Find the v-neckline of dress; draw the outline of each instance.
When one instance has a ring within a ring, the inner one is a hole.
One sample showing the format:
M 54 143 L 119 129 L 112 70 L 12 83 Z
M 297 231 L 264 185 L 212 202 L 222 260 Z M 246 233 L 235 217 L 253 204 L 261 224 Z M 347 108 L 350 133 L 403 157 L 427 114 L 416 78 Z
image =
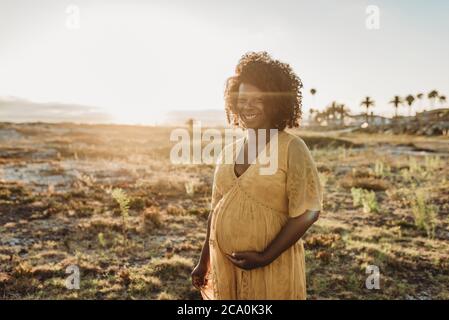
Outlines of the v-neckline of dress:
M 265 142 L 265 145 L 262 150 L 258 153 L 257 154 L 254 160 L 255 162 L 254 164 L 250 163 L 248 167 L 242 174 L 238 175 L 237 174 L 235 170 L 236 162 L 236 161 L 234 161 L 231 169 L 234 177 L 235 179 L 239 180 L 253 167 L 258 163 L 259 156 L 261 153 L 266 151 L 268 145 L 270 144 L 271 140 L 272 139 L 276 136 L 278 136 L 279 132 L 277 132 L 275 136 L 274 134 L 266 144 Z M 241 151 L 245 144 L 246 138 L 244 138 L 244 140 L 240 147 L 236 157 L 236 160 L 239 156 Z

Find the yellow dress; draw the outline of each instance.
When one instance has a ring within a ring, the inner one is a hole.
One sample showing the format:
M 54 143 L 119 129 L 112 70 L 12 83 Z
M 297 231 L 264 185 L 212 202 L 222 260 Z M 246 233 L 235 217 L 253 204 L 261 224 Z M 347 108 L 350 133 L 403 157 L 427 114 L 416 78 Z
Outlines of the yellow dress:
M 232 264 L 225 255 L 240 251 L 263 251 L 277 235 L 290 217 L 296 217 L 310 210 L 322 210 L 322 191 L 315 163 L 308 148 L 302 139 L 284 131 L 280 131 L 277 135 L 278 151 L 278 163 L 276 172 L 270 175 L 260 174 L 261 163 L 257 162 L 253 164 L 238 178 L 234 171 L 234 164 L 224 160 L 223 153 L 230 150 L 239 151 L 243 144 L 243 139 L 226 146 L 220 156 L 215 169 L 211 204 L 212 216 L 209 241 L 210 261 L 207 285 L 201 289 L 203 299 L 306 299 L 305 258 L 302 238 L 298 241 L 267 266 L 250 270 L 243 270 Z

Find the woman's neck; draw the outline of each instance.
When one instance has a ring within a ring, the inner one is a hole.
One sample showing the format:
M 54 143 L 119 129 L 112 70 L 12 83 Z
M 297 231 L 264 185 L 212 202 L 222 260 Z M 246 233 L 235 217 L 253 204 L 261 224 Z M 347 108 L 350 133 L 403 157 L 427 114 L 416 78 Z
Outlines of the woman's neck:
M 247 129 L 245 138 L 247 142 L 248 143 L 252 144 L 253 142 L 257 147 L 259 143 L 266 144 L 272 139 L 273 133 L 271 130 L 277 130 L 274 128 L 260 128 L 256 129 Z

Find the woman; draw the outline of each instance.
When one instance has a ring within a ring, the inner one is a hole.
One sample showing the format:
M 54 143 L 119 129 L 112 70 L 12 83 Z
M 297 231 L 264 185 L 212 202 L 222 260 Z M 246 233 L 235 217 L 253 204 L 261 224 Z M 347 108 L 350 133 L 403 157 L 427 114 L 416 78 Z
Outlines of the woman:
M 266 134 L 271 139 L 267 142 L 254 135 L 248 135 L 238 142 L 225 147 L 222 153 L 236 148 L 239 155 L 245 154 L 243 162 L 226 163 L 222 155 L 217 164 L 212 191 L 211 212 L 209 216 L 207 233 L 199 262 L 192 272 L 192 284 L 200 289 L 204 299 L 306 299 L 305 259 L 302 236 L 318 218 L 322 205 L 322 192 L 316 167 L 309 150 L 302 139 L 284 131 L 286 127 L 297 127 L 301 116 L 301 92 L 302 84 L 289 65 L 273 59 L 265 52 L 249 52 L 240 59 L 234 76 L 228 79 L 225 94 L 227 118 L 230 123 L 248 129 L 264 130 L 277 129 L 277 135 Z M 255 150 L 266 150 L 274 140 L 277 144 L 277 170 L 272 174 L 261 174 L 259 163 L 253 161 L 259 154 L 251 159 L 247 154 L 250 147 L 255 146 Z

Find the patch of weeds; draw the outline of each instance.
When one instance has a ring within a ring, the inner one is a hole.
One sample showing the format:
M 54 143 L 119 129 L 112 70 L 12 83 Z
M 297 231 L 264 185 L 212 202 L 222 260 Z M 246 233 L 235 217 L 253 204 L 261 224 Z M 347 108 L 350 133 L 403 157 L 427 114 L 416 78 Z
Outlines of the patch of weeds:
M 131 275 L 131 282 L 128 288 L 129 291 L 132 296 L 137 296 L 144 299 L 148 299 L 149 296 L 157 290 L 159 290 L 162 286 L 160 279 L 151 276 L 137 275 Z
M 311 248 L 328 247 L 334 247 L 337 241 L 338 242 L 341 238 L 342 237 L 338 234 L 318 234 L 316 235 L 312 235 L 307 237 L 305 240 L 306 245 Z
M 209 210 L 205 208 L 192 208 L 187 211 L 188 214 L 196 216 L 207 219 L 209 214 Z
M 320 294 L 325 292 L 329 290 L 329 286 L 330 286 L 329 280 L 325 277 L 321 276 L 314 276 L 316 277 L 311 277 L 310 285 L 309 283 L 308 289 L 316 294 Z M 309 278 L 310 280 L 310 277 L 308 277 Z
M 142 226 L 143 230 L 147 230 L 149 227 L 153 226 L 157 228 L 161 228 L 163 224 L 161 219 L 162 219 L 160 211 L 158 207 L 152 207 L 148 208 L 143 212 L 142 217 Z
M 441 160 L 440 156 L 430 156 L 426 155 L 425 158 L 425 169 L 426 167 L 427 171 L 431 171 L 439 169 L 441 166 Z
M 376 177 L 381 177 L 379 178 L 390 176 L 391 174 L 391 168 L 390 166 L 385 164 L 380 160 L 376 160 L 374 167 L 374 173 Z
M 174 300 L 177 298 L 172 295 L 164 291 L 162 292 L 157 296 L 157 300 Z
M 376 212 L 380 212 L 380 209 L 377 200 L 375 192 L 362 189 L 363 188 L 351 188 L 351 194 L 353 198 L 353 203 L 354 207 L 357 207 L 362 206 L 363 208 L 363 212 L 366 213 Z
M 122 218 L 122 229 L 124 242 L 124 246 L 126 247 L 127 239 L 128 220 L 129 214 L 129 204 L 131 200 L 121 188 L 116 188 L 112 190 L 111 194 L 114 199 L 119 205 Z
M 185 209 L 178 205 L 169 204 L 166 210 L 167 214 L 177 216 L 186 214 L 185 213 Z
M 379 191 L 384 191 L 388 189 L 389 187 L 388 183 L 385 181 L 377 178 L 369 177 L 344 177 L 341 183 L 342 187 L 347 188 L 359 188 L 368 190 Z
M 185 188 L 187 195 L 193 197 L 195 193 L 195 182 L 190 180 L 186 182 L 185 183 Z
M 411 200 L 411 206 L 413 215 L 416 227 L 421 230 L 424 230 L 429 238 L 433 238 L 435 234 L 436 219 L 438 208 L 436 205 L 430 204 L 424 193 L 422 189 L 418 189 L 414 192 L 414 196 Z
M 188 276 L 192 270 L 193 266 L 193 263 L 191 259 L 185 258 L 175 254 L 170 258 L 157 258 L 152 262 L 153 268 L 153 274 L 159 277 L 164 280 L 175 280 L 176 278 Z
M 144 199 L 138 197 L 131 200 L 129 206 L 130 209 L 140 211 L 144 209 L 146 205 L 146 203 Z
M 98 234 L 98 241 L 100 245 L 102 248 L 106 247 L 106 242 L 104 236 L 105 235 L 101 232 L 99 233 Z

